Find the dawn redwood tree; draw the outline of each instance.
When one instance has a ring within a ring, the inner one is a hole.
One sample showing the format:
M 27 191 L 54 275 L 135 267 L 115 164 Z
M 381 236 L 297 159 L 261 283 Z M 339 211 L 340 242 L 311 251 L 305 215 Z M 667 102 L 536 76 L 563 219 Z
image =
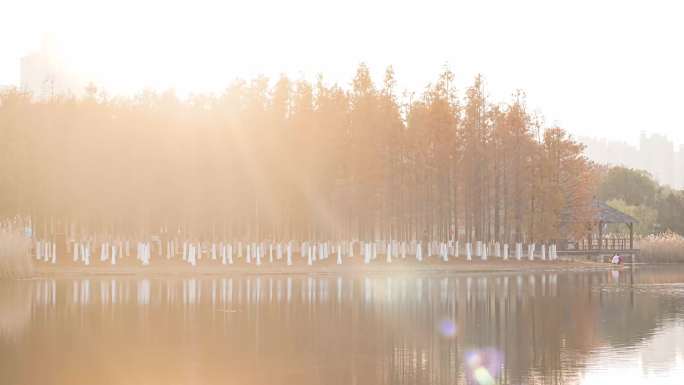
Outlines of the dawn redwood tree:
M 380 86 L 373 84 L 368 66 L 360 64 L 349 88 L 326 84 L 320 76 L 314 84 L 281 76 L 273 82 L 263 77 L 231 83 L 221 95 L 194 95 L 181 101 L 173 92 L 144 92 L 131 98 L 109 98 L 92 86 L 82 99 L 58 96 L 43 100 L 12 90 L 0 94 L 0 215 L 5 218 L 15 216 L 30 217 L 37 236 L 43 238 L 63 234 L 71 240 L 90 237 L 145 238 L 154 235 L 199 240 L 240 240 L 246 242 L 300 240 L 375 240 L 542 242 L 565 236 L 583 237 L 583 226 L 563 226 L 564 213 L 571 212 L 573 224 L 589 220 L 598 172 L 583 155 L 583 148 L 559 127 L 544 128 L 526 109 L 523 93 L 517 92 L 509 103 L 494 104 L 487 100 L 483 78 L 478 75 L 462 95 L 456 92 L 453 73 L 445 68 L 420 97 L 400 98 L 393 69 L 387 68 Z M 615 196 L 614 186 L 636 180 L 635 194 L 617 197 L 634 202 L 636 195 L 657 198 L 650 180 L 617 170 L 607 172 L 600 196 Z M 679 194 L 663 198 L 662 212 L 679 205 Z M 678 222 L 662 215 L 673 228 Z

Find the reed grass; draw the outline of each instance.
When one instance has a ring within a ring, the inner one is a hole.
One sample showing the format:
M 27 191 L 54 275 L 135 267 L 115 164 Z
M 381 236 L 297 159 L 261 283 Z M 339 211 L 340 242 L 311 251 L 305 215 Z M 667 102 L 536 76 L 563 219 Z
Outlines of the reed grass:
M 18 232 L 14 231 L 0 231 L 0 279 L 5 278 L 23 278 L 31 276 L 34 270 L 33 261 L 30 254 L 30 239 Z
M 675 233 L 669 232 L 665 233 L 650 235 L 641 239 L 639 256 L 642 262 L 684 262 L 684 237 Z

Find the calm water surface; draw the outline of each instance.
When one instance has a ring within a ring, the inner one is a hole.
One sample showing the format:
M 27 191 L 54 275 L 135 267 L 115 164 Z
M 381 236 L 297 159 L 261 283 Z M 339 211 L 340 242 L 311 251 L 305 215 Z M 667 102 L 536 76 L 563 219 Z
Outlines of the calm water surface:
M 458 275 L 263 276 L 187 278 L 133 277 L 58 279 L 0 282 L 0 384 L 385 384 L 684 384 L 684 267 L 651 267 L 634 270 L 594 272 Z

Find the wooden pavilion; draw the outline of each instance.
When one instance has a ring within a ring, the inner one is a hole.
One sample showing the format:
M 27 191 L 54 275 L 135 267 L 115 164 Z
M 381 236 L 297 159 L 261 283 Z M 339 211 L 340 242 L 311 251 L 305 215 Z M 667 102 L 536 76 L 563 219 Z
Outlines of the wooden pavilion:
M 594 213 L 593 220 L 587 224 L 587 238 L 573 241 L 567 240 L 560 243 L 559 252 L 571 253 L 594 254 L 620 253 L 621 254 L 638 254 L 638 248 L 635 248 L 634 239 L 634 225 L 639 222 L 633 217 L 610 206 L 604 202 L 594 200 L 593 205 Z M 605 237 L 604 230 L 606 225 L 612 225 L 610 224 L 625 225 L 629 231 L 629 237 Z

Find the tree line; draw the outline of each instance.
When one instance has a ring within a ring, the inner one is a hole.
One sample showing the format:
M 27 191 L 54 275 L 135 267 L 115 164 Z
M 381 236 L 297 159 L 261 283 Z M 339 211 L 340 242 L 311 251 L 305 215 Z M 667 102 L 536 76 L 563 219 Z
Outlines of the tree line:
M 638 234 L 645 235 L 671 231 L 684 236 L 684 191 L 672 189 L 668 186 L 660 185 L 647 171 L 632 169 L 620 166 L 600 169 L 600 182 L 598 192 L 599 198 L 608 202 L 608 204 L 619 210 L 629 214 L 639 221 L 635 229 Z
M 30 217 L 37 233 L 64 230 L 76 234 L 99 233 L 142 236 L 163 232 L 183 234 L 204 239 L 223 237 L 248 240 L 324 240 L 347 239 L 447 240 L 519 242 L 543 241 L 585 234 L 597 179 L 594 165 L 583 156 L 583 147 L 558 126 L 547 127 L 527 109 L 523 92 L 517 92 L 505 103 L 488 100 L 483 79 L 478 75 L 462 93 L 454 87 L 454 74 L 446 69 L 418 96 L 398 95 L 394 71 L 389 66 L 380 85 L 373 83 L 368 67 L 361 63 L 349 87 L 292 79 L 282 76 L 272 83 L 265 77 L 235 81 L 219 95 L 194 95 L 182 100 L 173 93 L 144 92 L 132 98 L 108 98 L 91 86 L 82 98 L 59 96 L 37 101 L 29 95 L 11 89 L 0 96 L 0 215 Z

